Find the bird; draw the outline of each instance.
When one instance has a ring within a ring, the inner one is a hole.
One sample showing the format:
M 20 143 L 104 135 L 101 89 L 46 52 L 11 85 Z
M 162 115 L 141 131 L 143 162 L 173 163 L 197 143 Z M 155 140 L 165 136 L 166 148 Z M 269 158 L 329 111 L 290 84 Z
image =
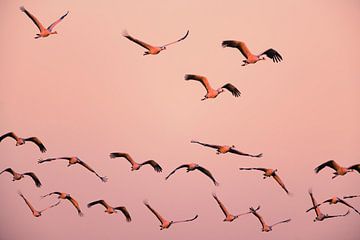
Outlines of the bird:
M 272 231 L 272 227 L 274 227 L 276 225 L 283 223 L 287 223 L 291 221 L 291 219 L 287 219 L 273 224 L 271 225 L 267 225 L 262 217 L 263 216 L 260 216 L 257 212 L 257 210 L 261 207 L 259 207 L 256 209 L 255 209 L 252 207 L 250 207 L 250 210 L 252 214 L 258 218 L 262 226 L 262 230 L 263 232 L 267 232 Z
M 231 222 L 238 218 L 239 216 L 246 215 L 251 213 L 251 211 L 245 213 L 234 215 L 229 212 L 223 204 L 218 198 L 214 192 L 213 195 L 213 196 L 216 201 L 221 209 L 225 216 L 224 222 Z M 260 207 L 261 206 L 257 207 L 260 208 Z
M 317 202 L 313 195 L 311 188 L 309 191 L 309 194 L 311 198 L 313 206 L 313 207 L 309 210 L 314 209 L 314 210 L 316 214 L 316 218 L 312 221 L 316 222 L 317 221 L 322 221 L 328 218 L 341 217 L 343 217 L 349 214 L 350 213 L 349 209 L 345 214 L 333 215 L 323 214 L 321 211 Z M 306 211 L 307 212 L 310 210 Z
M 32 172 L 19 173 L 15 172 L 12 168 L 7 168 L 0 172 L 0 176 L 3 172 L 8 172 L 13 175 L 13 180 L 11 181 L 20 180 L 26 176 L 30 176 L 33 180 L 35 184 L 37 187 L 41 187 L 42 185 L 40 181 L 36 175 Z
M 216 186 L 220 185 L 219 184 L 215 179 L 211 173 L 210 172 L 210 171 L 200 166 L 199 164 L 195 163 L 188 163 L 190 164 L 185 164 L 181 165 L 172 171 L 165 179 L 166 180 L 179 169 L 183 168 L 187 168 L 186 172 L 195 171 L 193 170 L 198 170 L 203 173 L 211 179 Z
M 242 54 L 246 59 L 243 62 L 242 66 L 246 66 L 248 64 L 253 64 L 261 60 L 265 60 L 265 57 L 261 57 L 264 55 L 268 56 L 267 57 L 272 59 L 274 63 L 277 63 L 282 61 L 283 60 L 281 55 L 275 50 L 271 48 L 262 53 L 258 55 L 256 55 L 252 54 L 244 42 L 240 41 L 232 40 L 226 40 L 222 42 L 222 47 L 228 47 L 237 48 Z
M 347 206 L 352 209 L 357 213 L 360 214 L 360 212 L 348 203 L 342 199 L 336 196 L 334 196 L 330 198 L 317 205 L 310 208 L 305 212 L 307 212 L 315 208 L 320 206 L 325 203 L 329 203 L 330 205 L 333 204 L 341 203 Z
M 235 145 L 230 146 L 224 145 L 217 145 L 202 143 L 201 142 L 192 140 L 191 143 L 196 143 L 204 146 L 207 147 L 213 148 L 217 150 L 216 154 L 224 154 L 229 152 L 234 154 L 243 155 L 241 156 L 258 157 L 262 157 L 263 154 L 262 153 L 254 155 L 241 152 L 235 149 Z
M 335 170 L 334 174 L 332 178 L 333 179 L 340 175 L 342 176 L 349 172 L 351 172 L 355 170 L 360 173 L 360 164 L 356 164 L 349 167 L 348 168 L 340 166 L 337 162 L 333 160 L 326 161 L 328 162 L 323 163 L 314 169 L 315 173 L 317 173 L 326 167 L 329 167 Z
M 79 216 L 83 216 L 83 212 L 82 212 L 78 203 L 70 194 L 62 192 L 60 192 L 54 191 L 56 192 L 52 192 L 45 195 L 41 196 L 41 198 L 44 198 L 51 195 L 58 195 L 58 199 L 64 199 L 70 201 L 74 207 L 75 207 L 77 211 Z
M 264 172 L 263 177 L 263 179 L 266 179 L 268 177 L 273 177 L 278 183 L 285 191 L 289 196 L 290 194 L 282 180 L 280 178 L 278 174 L 275 173 L 279 170 L 275 169 L 261 168 L 238 168 L 241 170 L 259 170 Z
M 47 150 L 41 141 L 36 137 L 23 138 L 19 137 L 13 132 L 8 132 L 0 137 L 0 143 L 4 138 L 9 137 L 10 137 L 16 140 L 16 146 L 22 145 L 26 143 L 27 141 L 35 143 L 39 148 L 42 153 L 46 152 Z
M 204 87 L 206 88 L 207 94 L 201 99 L 202 101 L 211 98 L 216 98 L 220 93 L 224 92 L 224 89 L 226 89 L 231 92 L 231 94 L 235 97 L 239 97 L 241 94 L 241 92 L 233 85 L 229 83 L 227 83 L 221 87 L 217 89 L 216 90 L 212 88 L 207 78 L 203 76 L 191 74 L 186 74 L 184 78 L 186 79 L 184 80 L 195 80 L 201 82 Z
M 153 160 L 148 160 L 142 163 L 138 163 L 133 160 L 131 156 L 127 153 L 115 152 L 111 153 L 110 154 L 110 158 L 114 158 L 123 157 L 127 159 L 130 163 L 132 165 L 131 167 L 131 171 L 138 170 L 143 166 L 148 164 L 152 166 L 156 172 L 161 172 L 162 170 L 161 166 L 156 162 Z
M 189 31 L 181 38 L 173 42 L 160 46 L 153 46 L 135 38 L 129 35 L 127 31 L 126 30 L 123 32 L 123 36 L 133 42 L 147 49 L 149 51 L 145 51 L 143 55 L 156 55 L 160 53 L 162 51 L 167 49 L 166 47 L 170 45 L 174 44 L 183 40 L 188 36 L 189 32 Z
M 75 156 L 71 156 L 73 157 L 61 157 L 55 158 L 39 159 L 38 162 L 40 164 L 42 163 L 51 161 L 56 160 L 68 160 L 69 162 L 67 166 L 68 167 L 72 166 L 70 165 L 78 164 L 82 165 L 84 167 L 95 174 L 102 182 L 106 182 L 107 181 L 107 177 L 105 176 L 101 176 L 87 164 L 81 160 L 77 157 Z
M 53 31 L 54 27 L 59 23 L 68 15 L 69 11 L 66 12 L 66 13 L 53 23 L 47 28 L 44 27 L 41 23 L 35 16 L 25 9 L 25 7 L 21 6 L 20 9 L 23 12 L 29 17 L 38 28 L 40 32 L 39 34 L 36 34 L 35 39 L 47 37 L 53 34 L 57 34 L 57 31 Z
M 34 217 L 39 217 L 43 214 L 41 213 L 47 210 L 60 204 L 60 201 L 59 201 L 56 203 L 40 211 L 37 211 L 24 196 L 21 192 L 18 192 L 19 194 L 23 199 L 30 209 Z
M 161 224 L 160 226 L 160 230 L 167 229 L 173 224 L 177 224 L 178 223 L 194 221 L 198 216 L 199 215 L 194 215 L 196 216 L 190 219 L 178 221 L 170 221 L 161 216 L 160 214 L 151 207 L 147 201 L 144 201 L 144 205 L 157 217 Z
M 121 211 L 124 215 L 126 219 L 127 222 L 130 222 L 132 220 L 130 215 L 126 207 L 122 206 L 116 207 L 112 207 L 109 205 L 103 200 L 98 200 L 91 202 L 87 204 L 88 209 L 89 208 L 97 204 L 101 204 L 102 205 L 106 208 L 105 212 L 109 214 L 117 213 L 117 210 Z

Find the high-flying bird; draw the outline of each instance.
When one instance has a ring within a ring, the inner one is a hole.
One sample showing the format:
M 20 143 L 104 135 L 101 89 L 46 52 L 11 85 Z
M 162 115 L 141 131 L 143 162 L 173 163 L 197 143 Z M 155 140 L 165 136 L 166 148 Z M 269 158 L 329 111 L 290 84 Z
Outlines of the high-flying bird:
M 216 201 L 221 209 L 225 216 L 225 219 L 223 221 L 231 222 L 238 218 L 239 216 L 246 215 L 251 213 L 251 211 L 245 213 L 234 215 L 229 212 L 223 204 L 218 198 L 214 192 L 213 195 L 213 196 Z M 257 209 L 258 209 L 261 207 L 259 206 Z
M 73 157 L 63 157 L 53 158 L 43 159 L 39 159 L 38 163 L 41 164 L 39 163 L 47 162 L 55 160 L 68 160 L 69 162 L 67 166 L 68 167 L 72 166 L 70 165 L 78 164 L 82 165 L 84 167 L 95 174 L 97 177 L 101 179 L 101 181 L 105 182 L 107 181 L 107 177 L 103 176 L 101 176 L 87 164 L 81 160 L 77 157 L 75 156 L 71 156 Z
M 61 192 L 52 192 L 43 196 L 42 197 L 42 198 L 52 195 L 58 195 L 58 199 L 64 199 L 70 201 L 74 207 L 75 207 L 77 211 L 79 216 L 83 216 L 83 214 L 78 203 L 70 194 Z
M 315 172 L 317 173 L 326 167 L 329 167 L 335 170 L 336 172 L 332 173 L 335 175 L 331 178 L 333 179 L 338 176 L 340 175 L 342 176 L 349 172 L 356 170 L 356 171 L 360 173 L 360 164 L 356 164 L 349 167 L 348 168 L 340 166 L 338 163 L 333 160 L 330 160 L 322 164 L 315 168 Z
M 259 207 L 256 209 L 255 209 L 251 207 L 250 206 L 250 210 L 252 214 L 258 218 L 262 226 L 262 230 L 263 232 L 267 232 L 272 231 L 272 227 L 278 224 L 290 222 L 291 220 L 292 219 L 287 219 L 273 224 L 271 225 L 267 225 L 262 217 L 263 216 L 261 216 L 257 213 L 257 209 L 258 211 Z
M 265 55 L 273 60 L 273 62 L 281 62 L 282 60 L 282 56 L 275 50 L 271 48 L 262 53 L 258 55 L 256 55 L 252 54 L 244 42 L 233 40 L 227 40 L 222 42 L 222 47 L 228 47 L 237 48 L 242 54 L 246 59 L 243 62 L 242 66 L 244 66 L 248 64 L 253 64 L 261 60 L 266 60 L 264 59 L 266 58 L 261 56 Z
M 211 179 L 216 186 L 220 185 L 219 184 L 215 179 L 211 173 L 210 172 L 210 171 L 202 167 L 198 164 L 194 163 L 188 163 L 190 164 L 185 164 L 181 165 L 172 171 L 165 179 L 166 180 L 179 169 L 183 168 L 187 168 L 186 172 L 197 170 L 201 171 L 203 173 Z
M 42 184 L 41 183 L 37 176 L 32 172 L 20 173 L 15 172 L 12 168 L 7 168 L 1 172 L 0 171 L 0 175 L 4 172 L 8 172 L 13 175 L 13 180 L 11 181 L 20 180 L 26 176 L 26 175 L 31 177 L 32 178 L 34 182 L 37 187 L 41 187 Z
M 160 226 L 160 230 L 166 229 L 170 227 L 173 224 L 185 222 L 195 221 L 194 220 L 199 216 L 197 215 L 193 218 L 185 220 L 177 221 L 170 221 L 164 218 L 156 211 L 149 205 L 147 201 L 144 201 L 145 206 L 157 217 L 161 224 Z
M 26 14 L 33 22 L 38 28 L 40 32 L 39 34 L 36 34 L 35 39 L 42 37 L 47 37 L 52 34 L 57 34 L 57 31 L 53 31 L 54 27 L 59 23 L 68 15 L 69 11 L 66 12 L 66 13 L 53 23 L 47 28 L 45 28 L 37 18 L 29 12 L 22 6 L 21 8 L 20 6 L 20 10 Z
M 330 205 L 333 204 L 341 203 L 352 209 L 359 214 L 360 214 L 360 212 L 348 203 L 342 199 L 336 196 L 334 196 L 326 200 L 321 203 L 317 204 L 317 205 L 310 208 L 305 212 L 307 212 L 315 208 L 320 206 L 325 203 L 329 203 Z
M 321 212 L 317 202 L 313 195 L 311 188 L 309 191 L 309 194 L 311 198 L 313 206 L 314 207 L 309 210 L 314 209 L 314 210 L 316 214 L 316 218 L 312 221 L 316 222 L 317 221 L 322 221 L 328 218 L 341 217 L 343 217 L 349 214 L 350 211 L 348 211 L 344 214 L 336 215 L 332 215 L 324 214 Z M 308 209 L 307 213 L 309 211 Z
M 39 217 L 43 214 L 41 213 L 49 209 L 58 205 L 59 203 L 60 205 L 60 201 L 59 201 L 56 203 L 40 211 L 37 211 L 24 196 L 20 191 L 19 194 L 23 199 L 30 209 L 34 217 Z
M 16 146 L 22 145 L 26 143 L 26 141 L 32 142 L 36 144 L 39 148 L 41 152 L 46 152 L 47 149 L 45 147 L 40 140 L 36 137 L 23 138 L 19 137 L 13 132 L 10 132 L 5 134 L 0 137 L 0 143 L 4 138 L 9 137 L 10 137 L 16 140 Z
M 110 158 L 124 157 L 125 158 L 129 161 L 132 166 L 131 169 L 131 171 L 138 170 L 144 165 L 146 165 L 148 164 L 152 166 L 156 172 L 161 172 L 162 170 L 161 166 L 153 160 L 148 160 L 142 163 L 138 163 L 133 160 L 131 156 L 127 153 L 113 152 L 114 153 L 110 153 Z
M 238 168 L 241 170 L 259 170 L 264 172 L 263 177 L 263 179 L 265 179 L 269 177 L 273 177 L 278 183 L 285 191 L 288 194 L 290 194 L 285 185 L 276 172 L 279 170 L 275 169 L 259 168 Z
M 220 88 L 216 89 L 216 90 L 212 88 L 207 78 L 203 76 L 190 74 L 186 74 L 184 78 L 186 79 L 184 80 L 195 80 L 201 82 L 202 84 L 206 89 L 207 93 L 202 100 L 202 101 L 207 99 L 210 98 L 216 98 L 220 93 L 224 92 L 224 89 L 226 89 L 231 92 L 233 96 L 238 97 L 239 97 L 241 93 L 240 92 L 235 86 L 229 83 L 228 83 L 224 85 Z
M 106 209 L 105 212 L 109 214 L 117 213 L 117 210 L 121 211 L 124 215 L 126 217 L 126 221 L 129 222 L 131 221 L 131 217 L 129 213 L 125 207 L 124 206 L 116 207 L 112 207 L 109 205 L 103 200 L 98 200 L 96 201 L 91 202 L 86 206 L 89 208 L 93 206 L 94 205 L 99 204 L 103 205 Z
M 173 42 L 160 46 L 153 46 L 135 38 L 129 35 L 127 31 L 124 31 L 122 35 L 131 41 L 147 49 L 149 51 L 145 51 L 143 55 L 145 55 L 144 56 L 149 54 L 151 55 L 155 55 L 166 49 L 167 46 L 174 44 L 183 40 L 188 36 L 189 32 L 189 31 L 181 38 Z
M 244 156 L 255 157 L 262 157 L 262 153 L 255 155 L 244 153 L 239 151 L 235 149 L 235 145 L 230 146 L 224 145 L 217 145 L 202 143 L 201 142 L 192 140 L 191 143 L 196 143 L 204 146 L 207 147 L 213 148 L 217 150 L 216 154 L 224 154 L 229 152 L 231 153 L 240 155 Z

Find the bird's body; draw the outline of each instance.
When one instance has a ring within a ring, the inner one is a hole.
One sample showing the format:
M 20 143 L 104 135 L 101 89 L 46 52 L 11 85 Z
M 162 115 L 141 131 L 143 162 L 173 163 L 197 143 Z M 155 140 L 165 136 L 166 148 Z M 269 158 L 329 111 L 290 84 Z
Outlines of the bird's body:
M 323 163 L 317 167 L 316 167 L 314 171 L 317 173 L 323 169 L 323 168 L 328 167 L 334 169 L 335 171 L 333 176 L 332 179 L 336 178 L 338 176 L 343 176 L 349 172 L 351 172 L 355 170 L 360 173 L 360 164 L 356 164 L 349 167 L 344 167 L 339 165 L 336 161 L 332 160 L 326 161 L 328 162 Z
M 41 187 L 42 184 L 41 183 L 37 176 L 32 172 L 19 173 L 15 172 L 12 168 L 7 168 L 0 172 L 0 176 L 3 172 L 7 172 L 11 174 L 12 174 L 13 178 L 12 182 L 13 181 L 20 180 L 26 176 L 30 176 L 34 182 L 37 187 Z
M 78 203 L 70 194 L 62 192 L 52 192 L 48 194 L 47 194 L 41 197 L 43 198 L 47 196 L 54 195 L 58 195 L 58 199 L 61 199 L 70 201 L 74 207 L 75 207 L 77 211 L 79 216 L 83 216 L 83 214 Z
M 41 141 L 36 137 L 23 138 L 19 137 L 13 132 L 8 132 L 0 137 L 0 142 L 5 138 L 9 137 L 13 138 L 16 142 L 16 146 L 24 145 L 27 141 L 35 143 L 39 148 L 41 152 L 46 152 L 47 150 Z
M 60 201 L 59 201 L 56 203 L 40 211 L 37 211 L 31 204 L 24 196 L 20 191 L 19 194 L 23 199 L 27 205 L 30 209 L 34 217 L 39 217 L 43 214 L 41 213 L 49 209 L 58 205 L 59 203 L 60 205 Z
M 291 221 L 291 219 L 287 219 L 273 224 L 271 225 L 267 225 L 262 216 L 257 213 L 257 210 L 261 207 L 259 207 L 256 209 L 255 209 L 251 207 L 250 210 L 250 211 L 253 215 L 257 217 L 260 222 L 262 226 L 262 230 L 263 232 L 267 232 L 272 231 L 273 226 L 283 223 L 286 223 Z
M 142 163 L 138 163 L 133 160 L 131 156 L 127 153 L 113 152 L 115 153 L 110 153 L 110 158 L 114 158 L 123 157 L 128 160 L 131 165 L 131 171 L 138 170 L 143 166 L 148 164 L 152 166 L 156 172 L 161 172 L 162 170 L 161 166 L 156 162 L 153 160 L 148 160 Z
M 113 214 L 118 212 L 118 210 L 122 212 L 123 213 L 125 217 L 127 222 L 129 222 L 131 221 L 131 217 L 129 213 L 125 207 L 124 206 L 114 207 L 113 207 L 108 204 L 103 200 L 98 200 L 91 202 L 87 205 L 88 207 L 89 208 L 95 205 L 99 204 L 104 206 L 105 208 L 105 212 L 109 214 Z

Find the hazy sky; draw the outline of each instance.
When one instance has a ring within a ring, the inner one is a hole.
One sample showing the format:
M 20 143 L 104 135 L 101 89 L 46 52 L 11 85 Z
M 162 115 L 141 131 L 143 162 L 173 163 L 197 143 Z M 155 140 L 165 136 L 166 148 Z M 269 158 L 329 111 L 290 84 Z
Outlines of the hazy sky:
M 43 155 L 31 142 L 16 148 L 14 140 L 6 139 L 0 143 L 0 170 L 10 167 L 19 172 L 34 171 L 43 183 L 43 188 L 36 188 L 30 178 L 12 182 L 10 174 L 0 174 L 1 199 L 0 224 L 0 240 L 30 239 L 179 239 L 318 239 L 356 240 L 360 231 L 360 217 L 353 211 L 346 217 L 314 223 L 315 212 L 304 213 L 312 204 L 307 192 L 310 187 L 319 202 L 335 195 L 359 194 L 359 173 L 353 173 L 331 180 L 332 170 L 326 169 L 316 175 L 312 169 L 331 158 L 346 166 L 359 163 L 360 121 L 360 80 L 359 42 L 360 2 L 352 1 L 190 1 L 69 1 L 31 1 L 1 0 L 0 5 L 0 73 L 0 135 L 13 130 L 22 137 L 38 136 L 49 150 Z M 243 57 L 237 49 L 221 48 L 221 41 L 229 39 L 244 40 L 255 54 L 270 48 L 278 50 L 284 58 L 283 62 L 276 64 L 269 60 L 241 68 Z M 69 192 L 78 200 L 85 216 L 80 218 L 69 202 L 64 202 L 35 219 L 17 193 L 20 189 L 38 210 L 56 201 L 56 197 L 40 200 L 40 196 L 53 191 Z M 269 224 L 288 218 L 293 220 L 289 223 L 277 226 L 269 233 L 263 233 L 257 219 L 251 215 L 242 217 L 231 223 L 223 223 L 224 216 L 212 196 L 214 191 L 230 212 L 236 214 L 261 205 L 260 213 Z M 215 89 L 230 81 L 243 93 L 236 99 L 227 91 L 214 100 L 199 101 L 206 93 L 200 83 L 184 81 L 184 75 L 189 73 L 206 75 Z M 142 56 L 144 49 L 121 36 L 125 29 L 133 36 L 157 46 L 177 39 L 190 30 L 188 38 L 155 56 Z M 240 151 L 265 154 L 261 159 L 255 159 L 233 155 L 216 155 L 214 150 L 189 143 L 193 139 L 209 143 L 235 145 Z M 18 9 L 23 5 L 47 27 L 68 10 L 70 14 L 54 29 L 59 33 L 43 39 L 33 39 L 38 30 L 29 18 Z M 37 164 L 39 158 L 67 156 L 76 155 L 110 180 L 103 184 L 96 176 L 80 166 L 66 167 L 66 161 Z M 160 175 L 146 165 L 140 171 L 132 172 L 126 159 L 109 159 L 109 152 L 128 152 L 139 162 L 155 159 L 164 169 Z M 197 172 L 186 173 L 182 169 L 165 182 L 164 177 L 178 165 L 194 161 L 209 169 L 221 185 L 216 188 L 209 179 Z M 293 196 L 289 196 L 271 179 L 262 180 L 261 172 L 239 172 L 238 167 L 275 167 Z M 167 230 L 159 231 L 159 222 L 142 203 L 145 199 L 166 218 L 173 220 L 188 218 L 198 214 L 199 218 L 194 222 L 175 225 Z M 128 224 L 122 215 L 107 215 L 99 205 L 88 210 L 86 203 L 103 198 L 112 206 L 126 206 L 134 220 Z M 346 206 L 326 206 L 321 208 L 324 213 L 339 214 L 347 211 Z M 360 210 L 360 198 L 347 201 Z

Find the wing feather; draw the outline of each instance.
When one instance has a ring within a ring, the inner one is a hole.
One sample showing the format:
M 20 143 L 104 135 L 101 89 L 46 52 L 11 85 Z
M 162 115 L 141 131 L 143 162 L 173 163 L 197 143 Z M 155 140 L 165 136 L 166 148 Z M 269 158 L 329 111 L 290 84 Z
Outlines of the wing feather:
M 229 83 L 226 84 L 221 87 L 224 88 L 231 92 L 233 96 L 238 97 L 241 95 L 241 92 L 233 85 Z

